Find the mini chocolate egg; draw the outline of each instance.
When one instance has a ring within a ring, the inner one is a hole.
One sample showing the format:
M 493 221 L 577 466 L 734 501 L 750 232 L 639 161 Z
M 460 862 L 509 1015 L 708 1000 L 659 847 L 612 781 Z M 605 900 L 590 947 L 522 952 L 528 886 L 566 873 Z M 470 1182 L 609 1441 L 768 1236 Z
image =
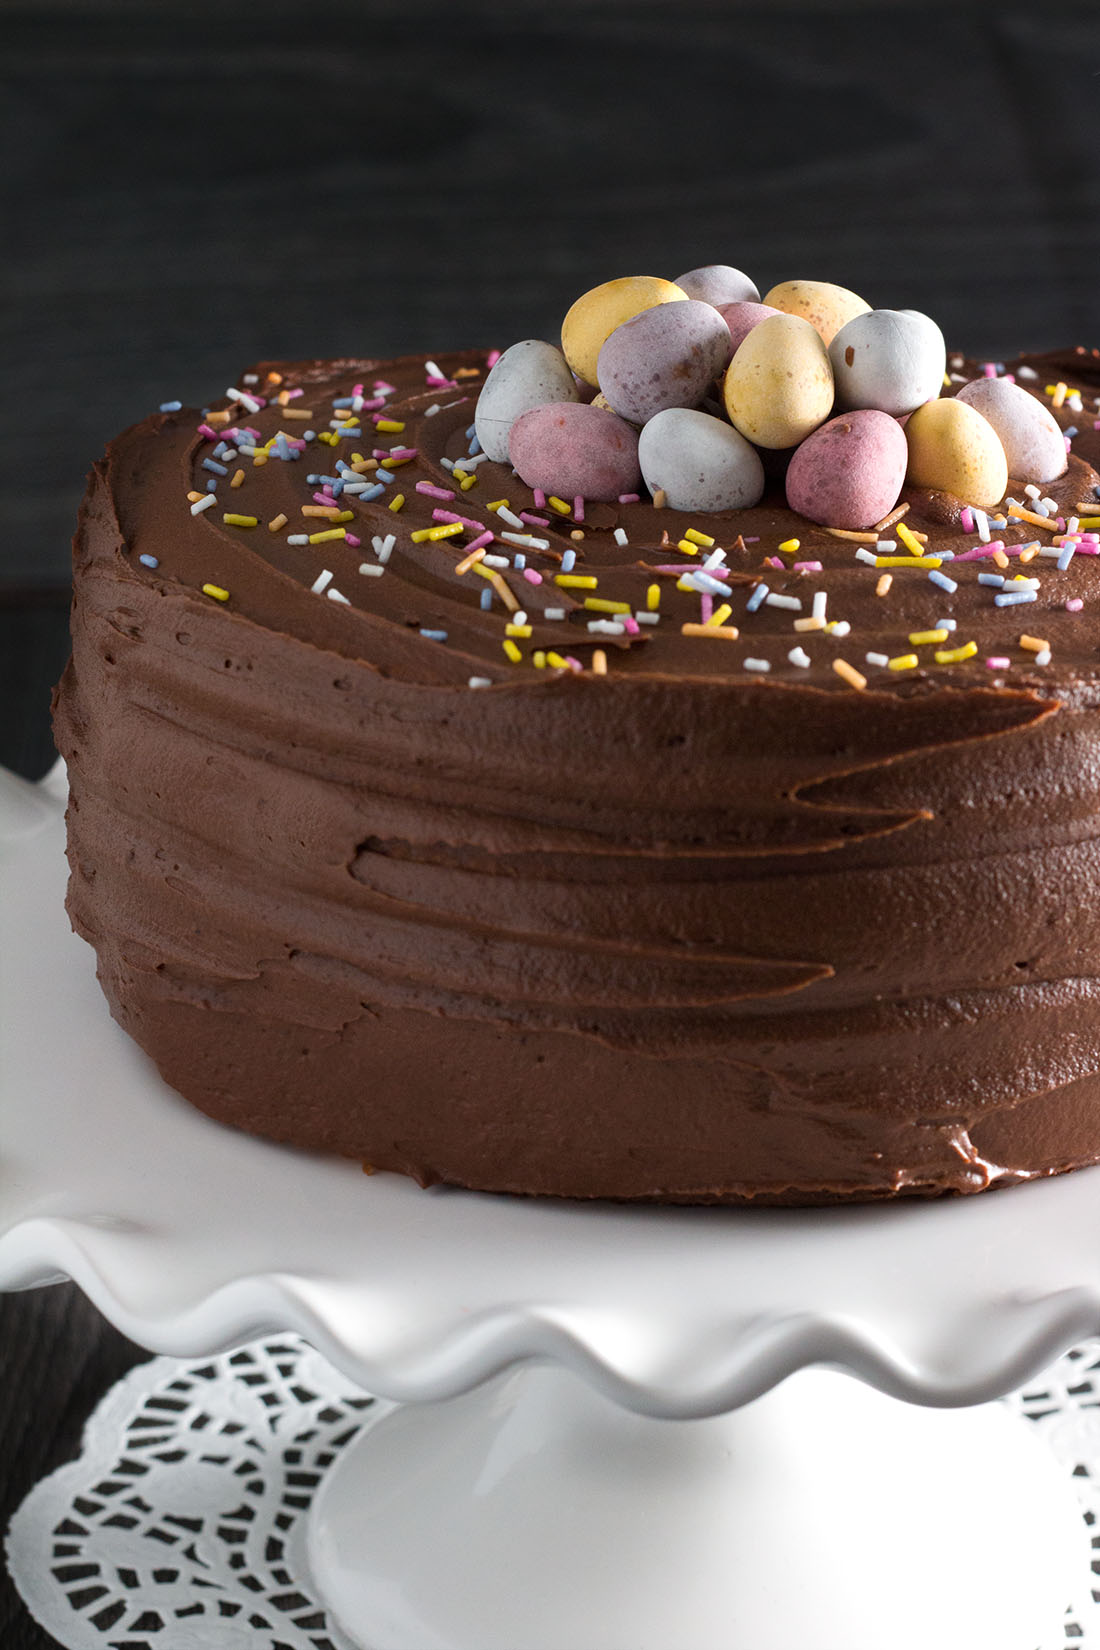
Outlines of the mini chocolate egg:
M 567 313 L 562 328 L 562 348 L 572 371 L 589 384 L 598 385 L 597 364 L 600 349 L 611 332 L 634 315 L 660 304 L 686 300 L 688 295 L 673 283 L 657 277 L 633 276 L 615 279 L 591 289 L 576 300 Z
M 733 356 L 723 381 L 723 398 L 730 421 L 750 442 L 766 448 L 779 449 L 795 446 L 827 418 L 833 406 L 833 380 L 829 356 L 821 337 L 809 321 L 794 315 L 783 313 L 763 320 L 750 331 Z
M 791 280 L 777 284 L 765 295 L 763 302 L 786 313 L 799 316 L 809 321 L 819 333 L 827 346 L 839 330 L 857 315 L 868 312 L 871 306 L 852 291 L 832 283 L 812 280 Z
M 905 480 L 908 452 L 905 433 L 894 417 L 877 410 L 856 410 L 833 418 L 810 434 L 794 452 L 787 470 L 786 494 L 789 507 L 813 521 L 829 527 L 858 531 L 867 529 L 887 515 L 896 503 Z
M 1009 477 L 1025 482 L 1045 484 L 1056 480 L 1067 469 L 1067 453 L 1063 433 L 1049 409 L 1035 397 L 1018 385 L 999 378 L 983 378 L 960 387 L 956 399 L 974 408 L 991 424 L 1005 451 Z
M 553 345 L 539 340 L 527 340 L 511 345 L 501 356 L 489 372 L 478 398 L 475 414 L 475 429 L 481 448 L 494 462 L 508 462 L 508 432 L 517 418 L 535 407 L 549 403 L 577 402 L 580 396 L 572 374 L 561 351 Z
M 613 410 L 633 423 L 643 424 L 664 409 L 697 407 L 728 363 L 731 353 L 729 329 L 721 314 L 711 304 L 691 299 L 681 303 L 663 304 L 639 313 L 613 331 L 600 349 L 597 368 L 601 393 Z
M 715 307 L 738 301 L 759 302 L 759 290 L 748 276 L 731 266 L 719 264 L 697 268 L 677 277 L 674 282 L 691 298 L 706 302 Z
M 769 317 L 783 312 L 771 306 L 755 301 L 738 301 L 717 306 L 730 331 L 732 347 L 734 353 L 749 333 L 757 324 Z
M 622 494 L 637 491 L 640 480 L 637 433 L 625 420 L 596 406 L 577 403 L 544 404 L 522 415 L 512 426 L 509 442 L 510 460 L 526 485 L 570 499 L 579 496 L 595 501 L 616 501 Z
M 1004 448 L 992 426 L 972 407 L 952 396 L 926 402 L 912 413 L 903 429 L 908 445 L 907 481 L 914 485 L 951 493 L 966 503 L 989 509 L 1003 498 L 1007 487 L 1008 469 Z
M 839 330 L 828 347 L 834 373 L 838 406 L 856 409 L 875 409 L 900 417 L 940 394 L 946 365 L 946 346 L 940 329 L 930 318 L 918 312 L 879 309 L 857 315 Z
M 746 508 L 758 502 L 764 489 L 764 471 L 759 455 L 748 441 L 724 421 L 699 411 L 673 407 L 657 413 L 644 427 L 637 447 L 643 478 L 651 493 L 664 490 L 667 505 L 675 509 L 707 512 Z

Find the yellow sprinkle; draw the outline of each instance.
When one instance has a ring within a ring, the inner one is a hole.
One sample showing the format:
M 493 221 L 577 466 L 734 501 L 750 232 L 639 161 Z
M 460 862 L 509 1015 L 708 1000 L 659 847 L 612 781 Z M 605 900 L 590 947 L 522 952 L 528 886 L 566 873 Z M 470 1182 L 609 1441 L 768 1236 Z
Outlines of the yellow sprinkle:
M 505 627 L 505 635 L 511 637 L 529 638 L 532 634 L 532 626 L 528 624 L 521 625 L 509 623 Z
M 451 471 L 451 475 L 461 481 L 468 478 L 468 473 L 457 464 L 454 464 Z
M 554 668 L 570 668 L 566 659 L 559 653 L 549 649 L 546 654 L 546 662 Z
M 312 545 L 338 540 L 346 539 L 346 529 L 341 527 L 329 529 L 309 536 L 308 542 Z
M 1059 531 L 1055 518 L 1049 518 L 1039 515 L 1020 506 L 1014 505 L 1008 507 L 1006 514 L 1010 517 L 1024 521 L 1053 533 Z
M 686 537 L 677 542 L 676 548 L 683 553 L 688 555 L 697 556 L 700 548 Z
M 280 513 L 268 523 L 268 529 L 273 532 L 277 531 L 282 527 L 286 525 L 288 519 L 285 513 Z
M 520 649 L 514 641 L 507 639 L 502 644 L 503 650 L 511 662 L 516 663 L 521 662 L 522 658 L 522 654 Z
M 598 587 L 598 580 L 595 576 L 571 574 L 556 574 L 553 581 L 562 587 L 589 589 L 594 589 Z
M 934 655 L 934 659 L 937 664 L 950 664 L 964 661 L 977 653 L 977 644 L 973 640 L 954 649 L 948 650 L 937 650 Z
M 536 650 L 533 656 L 533 663 L 536 669 L 544 669 L 547 661 L 547 656 L 545 650 Z
M 489 502 L 486 507 L 494 512 L 503 507 L 505 508 L 509 507 L 509 501 L 506 497 L 498 500 Z
M 397 513 L 402 509 L 405 503 L 405 495 L 399 492 L 389 503 L 388 507 L 391 512 Z
M 661 593 L 659 584 L 653 583 L 648 586 L 646 596 L 647 609 L 651 611 L 659 610 Z
M 793 627 L 798 632 L 803 632 L 823 630 L 827 627 L 824 617 L 814 616 L 806 616 L 793 621 Z
M 461 480 L 460 487 L 463 492 L 468 491 L 478 483 L 478 478 L 475 473 L 467 476 Z
M 551 494 L 546 501 L 555 512 L 561 515 L 570 515 L 572 507 L 566 502 Z
M 796 538 L 791 538 L 779 544 L 778 549 L 780 553 L 792 554 L 800 548 L 800 540 Z
M 433 542 L 456 536 L 466 530 L 463 523 L 439 524 L 427 530 L 427 537 L 429 541 Z
M 688 581 L 686 577 L 681 577 L 677 579 L 676 588 L 687 593 L 697 593 L 694 586 Z
M 266 452 L 258 452 L 253 455 L 252 463 L 254 467 L 261 467 L 268 462 L 268 456 Z
M 906 556 L 894 555 L 875 556 L 875 566 L 879 568 L 903 566 L 927 568 L 939 568 L 942 558 L 935 556 L 913 555 Z
M 380 419 L 377 423 L 375 427 L 377 431 L 385 433 L 400 433 L 404 431 L 405 427 L 405 422 L 391 419 Z
M 458 563 L 454 570 L 459 575 L 463 575 L 472 567 L 483 559 L 487 549 L 483 546 L 469 554 Z
M 223 522 L 228 525 L 244 528 L 255 527 L 258 523 L 258 517 L 230 512 L 223 514 Z
M 908 638 L 911 644 L 915 646 L 942 642 L 948 639 L 950 632 L 946 629 L 940 629 L 921 631 L 910 633 Z
M 1081 516 L 1078 520 L 1078 525 L 1081 530 L 1092 530 L 1100 527 L 1100 516 Z
M 410 458 L 396 457 L 388 455 L 379 462 L 380 468 L 390 471 L 411 462 Z
M 723 603 L 712 613 L 711 618 L 705 622 L 711 626 L 722 626 L 730 616 L 733 610 L 731 605 L 727 603 Z
M 592 659 L 592 670 L 594 674 L 603 675 L 607 675 L 607 658 L 606 653 L 602 650 L 598 649 L 594 651 Z
M 1059 381 L 1054 387 L 1052 395 L 1052 407 L 1059 408 L 1064 404 L 1068 391 L 1068 386 L 1063 382 Z
M 320 432 L 317 437 L 318 440 L 330 446 L 335 446 L 338 442 L 338 436 L 332 432 Z
M 1037 653 L 1049 649 L 1050 643 L 1046 640 L 1029 635 L 1025 633 L 1020 635 L 1019 644 L 1023 649 Z
M 223 602 L 229 600 L 229 592 L 223 588 L 210 583 L 206 583 L 202 585 L 202 592 L 213 599 Z
M 888 669 L 895 671 L 899 671 L 917 668 L 919 664 L 919 660 L 917 654 L 905 654 L 888 660 Z
M 232 476 L 230 483 L 231 488 L 239 488 L 243 483 L 245 473 L 243 468 L 239 468 Z
M 875 591 L 876 596 L 882 597 L 887 594 L 892 584 L 892 575 L 888 573 L 883 573 L 878 580 L 876 584 Z
M 693 528 L 690 528 L 685 531 L 684 537 L 695 545 L 710 548 L 714 546 L 715 540 L 714 538 Z
M 610 613 L 630 613 L 630 603 L 595 597 L 585 597 L 584 602 L 584 607 L 589 610 Z
M 867 679 L 852 666 L 844 660 L 838 658 L 833 661 L 833 670 L 855 689 L 862 690 L 866 688 Z
M 739 636 L 739 630 L 733 626 L 709 626 L 699 623 L 683 623 L 681 627 L 681 634 L 685 636 L 715 638 L 730 640 L 737 640 Z
M 912 555 L 921 556 L 920 542 L 915 536 L 911 529 L 903 522 L 899 521 L 896 525 L 896 535 Z

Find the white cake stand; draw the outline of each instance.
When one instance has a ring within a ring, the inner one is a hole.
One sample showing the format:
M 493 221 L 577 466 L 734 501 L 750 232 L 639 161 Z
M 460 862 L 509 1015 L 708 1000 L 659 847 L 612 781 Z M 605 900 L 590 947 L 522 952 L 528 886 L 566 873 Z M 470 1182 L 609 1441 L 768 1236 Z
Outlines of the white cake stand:
M 1031 1378 L 1064 1348 L 1100 1329 L 1100 1173 L 1094 1170 L 981 1198 L 909 1206 L 767 1211 L 582 1206 L 419 1189 L 403 1179 L 262 1143 L 208 1121 L 173 1095 L 106 1013 L 89 948 L 71 936 L 63 910 L 63 775 L 57 769 L 39 787 L 2 775 L 0 801 L 0 1286 L 20 1288 L 70 1275 L 125 1334 L 155 1350 L 182 1355 L 220 1351 L 269 1330 L 296 1329 L 366 1390 L 397 1401 L 336 1467 L 320 1497 L 309 1540 L 314 1582 L 350 1635 L 371 1650 L 781 1650 L 1028 1650 L 1061 1641 L 1060 1619 L 1085 1558 L 1083 1525 L 1061 1477 L 1020 1424 L 988 1401 Z

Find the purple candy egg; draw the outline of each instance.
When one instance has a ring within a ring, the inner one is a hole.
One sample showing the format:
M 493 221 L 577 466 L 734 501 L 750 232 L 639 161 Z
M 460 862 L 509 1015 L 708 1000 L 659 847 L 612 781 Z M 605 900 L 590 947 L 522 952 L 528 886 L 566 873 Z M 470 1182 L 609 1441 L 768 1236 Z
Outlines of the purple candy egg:
M 508 452 L 513 466 L 526 485 L 570 499 L 579 495 L 594 501 L 616 501 L 622 494 L 637 491 L 641 481 L 636 430 L 614 413 L 583 403 L 548 404 L 525 413 L 511 427 Z
M 758 323 L 781 312 L 771 306 L 762 303 L 750 301 L 738 301 L 717 306 L 729 329 L 732 343 L 732 354 Z
M 705 302 L 690 300 L 656 306 L 638 314 L 613 330 L 600 349 L 597 367 L 600 389 L 610 406 L 623 417 L 641 426 L 663 409 L 697 407 L 727 365 L 731 354 L 728 326 L 717 309 Z
M 787 471 L 786 492 L 788 506 L 812 521 L 826 526 L 854 531 L 867 530 L 891 511 L 899 496 L 906 474 L 908 451 L 905 433 L 896 419 L 879 410 L 857 410 L 831 419 L 809 435 L 794 452 Z

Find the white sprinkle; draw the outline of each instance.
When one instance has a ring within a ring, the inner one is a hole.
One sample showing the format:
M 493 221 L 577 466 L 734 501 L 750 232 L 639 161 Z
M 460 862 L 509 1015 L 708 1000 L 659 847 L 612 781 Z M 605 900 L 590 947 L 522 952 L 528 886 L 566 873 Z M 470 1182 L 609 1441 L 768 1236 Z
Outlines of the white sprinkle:
M 528 622 L 528 616 L 526 611 L 522 609 L 517 609 L 511 615 L 509 622 L 515 625 L 526 625 Z
M 1050 648 L 1045 648 L 1034 654 L 1034 663 L 1038 666 L 1044 666 L 1050 663 L 1052 655 Z
M 550 548 L 550 540 L 537 537 L 524 532 L 510 533 L 505 532 L 499 535 L 504 541 L 522 548 L 545 550 Z
M 423 416 L 426 417 L 431 417 L 437 415 L 440 410 L 442 410 L 439 404 L 434 404 L 434 403 L 426 409 Z
M 430 360 L 425 360 L 425 374 L 429 376 L 441 379 L 446 376 L 434 361 Z
M 615 528 L 613 536 L 616 543 L 619 547 L 626 547 L 629 543 L 628 535 L 623 528 Z
M 373 479 L 364 481 L 345 482 L 343 489 L 343 493 L 349 496 L 356 496 L 366 491 L 377 484 Z
M 497 569 L 506 569 L 511 566 L 511 562 L 509 558 L 496 555 L 486 554 L 482 559 L 483 564 L 489 567 Z
M 228 397 L 238 402 L 250 413 L 254 413 L 260 410 L 261 402 L 231 386 L 225 393 Z
M 484 688 L 491 687 L 493 684 L 491 679 L 479 676 L 473 676 L 468 679 L 468 686 L 471 688 Z
M 875 550 L 877 555 L 896 551 L 897 547 L 897 540 L 881 539 L 876 542 Z
M 475 455 L 464 455 L 459 463 L 459 467 L 468 472 L 475 470 L 477 466 L 487 461 L 488 455 L 484 453 L 480 453 Z
M 765 605 L 795 611 L 801 611 L 802 605 L 800 598 L 770 592 L 765 598 Z
M 549 607 L 543 610 L 542 617 L 547 621 L 561 621 L 565 619 L 566 615 L 566 608 Z
M 1073 534 L 1079 531 L 1080 522 L 1078 516 L 1072 516 L 1068 518 L 1066 525 L 1066 534 Z
M 317 593 L 322 593 L 331 582 L 334 576 L 331 570 L 324 569 L 318 576 L 311 587 L 312 592 Z
M 972 516 L 981 542 L 990 543 L 989 519 L 985 512 L 976 507 L 972 507 Z
M 454 461 L 446 457 L 441 457 L 440 462 L 442 466 L 450 472 L 454 470 Z
M 703 570 L 708 571 L 724 563 L 726 558 L 727 553 L 725 549 L 717 547 L 708 555 L 703 564 Z
M 596 633 L 611 636 L 620 636 L 626 633 L 625 627 L 622 623 L 608 620 L 595 620 L 587 622 L 587 630 L 591 633 Z
M 808 654 L 800 646 L 796 646 L 787 655 L 789 662 L 800 668 L 807 668 L 811 665 L 811 660 Z
M 334 587 L 327 589 L 327 594 L 328 598 L 345 605 L 351 605 L 349 599 L 344 596 Z
M 1021 365 L 1016 370 L 1016 377 L 1030 380 L 1034 380 L 1039 376 L 1037 371 L 1029 366 L 1025 365 Z
M 359 564 L 359 573 L 366 576 L 377 577 L 382 576 L 385 570 L 383 566 L 378 564 L 364 563 Z
M 1036 484 L 1030 483 L 1025 485 L 1024 492 L 1026 497 L 1033 500 L 1038 500 L 1041 496 L 1041 490 Z
M 876 557 L 875 553 L 866 548 L 861 547 L 855 551 L 855 559 L 872 567 L 876 565 Z
M 828 633 L 837 637 L 845 637 L 850 633 L 851 627 L 849 621 L 838 621 L 826 627 Z
M 1044 495 L 1041 502 L 1048 515 L 1057 515 L 1059 507 L 1056 502 L 1048 496 Z
M 1083 410 L 1082 402 L 1079 393 L 1073 392 L 1067 399 L 1065 405 L 1072 411 L 1079 412 Z
M 498 507 L 495 513 L 499 519 L 503 520 L 511 526 L 520 531 L 524 530 L 525 525 L 521 519 L 504 505 Z
M 259 381 L 258 375 L 254 373 L 247 373 L 242 376 L 242 382 L 248 385 L 256 385 Z
M 885 654 L 874 652 L 870 652 L 865 655 L 866 662 L 872 666 L 883 667 L 887 666 L 889 662 L 889 656 Z
M 288 545 L 302 546 L 309 544 L 309 536 L 304 534 L 293 534 L 288 536 L 286 541 Z
M 957 621 L 952 618 L 942 618 L 935 621 L 931 627 L 934 629 L 945 629 L 952 633 L 957 627 Z
M 389 535 L 383 543 L 382 547 L 377 552 L 379 561 L 383 566 L 387 564 L 390 558 L 396 543 L 395 536 Z
M 654 625 L 660 622 L 661 613 L 648 610 L 635 610 L 634 616 L 636 623 Z
M 826 617 L 826 611 L 828 595 L 827 591 L 819 591 L 814 593 L 812 601 L 812 617 L 822 619 Z
M 767 672 L 771 670 L 770 662 L 766 660 L 751 658 L 746 658 L 743 662 L 743 669 L 758 672 Z
M 195 516 L 214 506 L 217 502 L 216 494 L 210 493 L 190 506 L 190 513 Z

